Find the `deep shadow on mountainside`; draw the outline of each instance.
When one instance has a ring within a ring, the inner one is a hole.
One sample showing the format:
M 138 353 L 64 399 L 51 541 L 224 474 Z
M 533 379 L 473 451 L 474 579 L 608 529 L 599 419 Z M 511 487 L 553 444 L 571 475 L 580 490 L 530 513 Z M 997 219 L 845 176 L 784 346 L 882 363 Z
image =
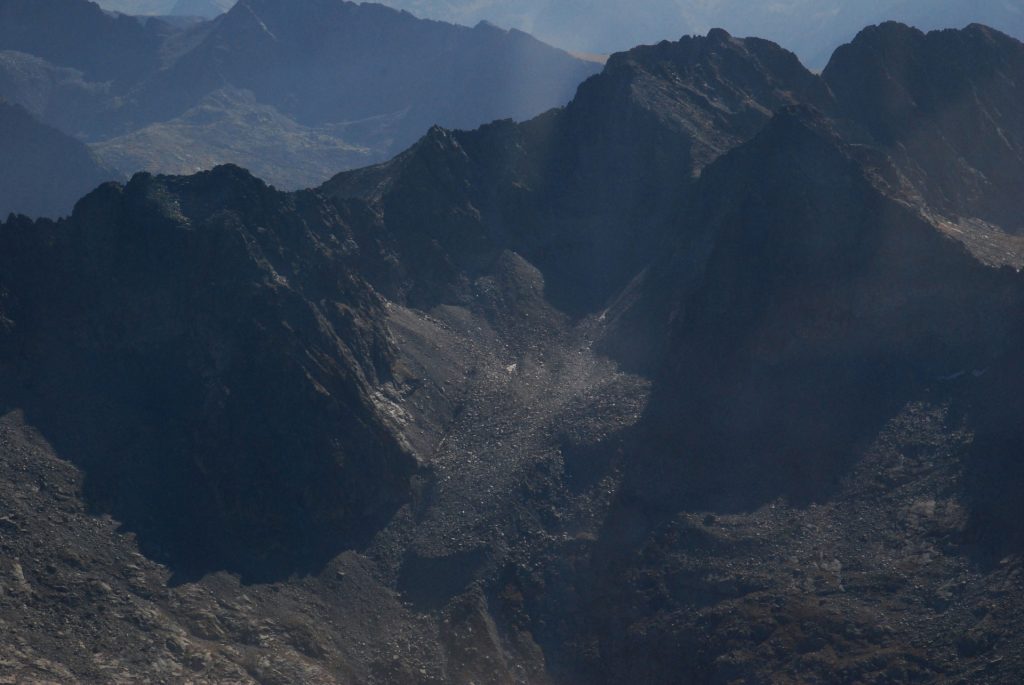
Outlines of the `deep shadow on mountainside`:
M 93 191 L 59 222 L 12 218 L 0 226 L 0 547 L 0 675 L 31 680 L 102 682 L 116 679 L 342 683 L 796 683 L 1017 682 L 1024 669 L 1020 430 L 1024 284 L 1018 189 L 1024 186 L 1024 45 L 983 26 L 927 34 L 891 23 L 866 29 L 817 77 L 776 44 L 719 32 L 616 54 L 567 106 L 521 124 L 502 120 L 470 132 L 436 128 L 386 164 L 340 174 L 315 190 L 281 193 L 234 166 L 188 177 L 142 175 Z
M 373 404 L 370 388 L 390 377 L 393 353 L 382 325 L 383 303 L 352 271 L 344 221 L 317 197 L 280 195 L 239 169 L 220 167 L 214 172 L 185 179 L 155 179 L 139 174 L 125 187 L 105 185 L 79 202 L 71 218 L 54 225 L 14 218 L 5 228 L 3 274 L 19 283 L 10 313 L 15 337 L 4 367 L 4 407 L 22 409 L 60 450 L 84 464 L 86 498 L 137 532 L 145 550 L 188 576 L 225 567 L 261 579 L 322 562 L 366 534 L 360 528 L 389 517 L 406 496 L 414 461 L 385 427 Z

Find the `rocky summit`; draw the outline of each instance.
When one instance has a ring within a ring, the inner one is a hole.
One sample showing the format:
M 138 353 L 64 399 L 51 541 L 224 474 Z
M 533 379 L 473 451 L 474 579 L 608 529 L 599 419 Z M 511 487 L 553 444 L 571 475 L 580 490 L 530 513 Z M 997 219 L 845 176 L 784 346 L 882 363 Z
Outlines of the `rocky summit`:
M 392 684 L 1017 683 L 1024 673 L 1024 529 L 1021 525 L 1023 347 L 1024 44 L 981 25 L 928 34 L 893 23 L 866 28 L 817 75 L 776 44 L 719 31 L 615 54 L 568 105 L 522 123 L 504 119 L 467 132 L 436 127 L 391 161 L 338 175 L 316 189 L 282 193 L 235 165 L 184 177 L 142 174 L 96 188 L 59 222 L 11 216 L 0 230 L 0 678 L 11 682 L 380 683 Z M 263 11 L 271 0 L 250 0 L 224 15 L 218 32 L 243 19 L 240 6 Z M 283 18 L 275 49 L 292 50 Z

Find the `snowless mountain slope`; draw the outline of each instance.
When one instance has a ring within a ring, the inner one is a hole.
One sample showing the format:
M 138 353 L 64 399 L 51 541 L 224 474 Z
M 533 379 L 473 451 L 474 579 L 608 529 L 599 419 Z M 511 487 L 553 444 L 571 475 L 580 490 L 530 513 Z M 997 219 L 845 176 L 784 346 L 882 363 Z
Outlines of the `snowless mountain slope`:
M 1020 166 L 1011 123 L 1021 121 L 1019 42 L 982 26 L 929 35 L 888 24 L 867 29 L 818 77 L 775 44 L 720 32 L 617 54 L 568 106 L 523 123 L 501 121 L 467 132 L 436 127 L 391 162 L 341 174 L 314 190 L 281 193 L 234 166 L 186 177 L 141 175 L 91 192 L 60 222 L 14 217 L 0 225 L 0 448 L 0 677 L 65 682 L 186 679 L 237 682 L 496 683 L 1015 682 L 1024 670 L 1024 532 L 1020 498 L 1024 285 L 1012 211 L 1022 200 L 999 182 Z M 959 169 L 979 192 L 943 198 L 936 169 Z M 969 128 L 976 147 L 1001 153 L 981 161 L 953 134 Z M 935 134 L 911 142 L 907 111 Z M 927 68 L 935 51 L 949 53 L 943 80 Z

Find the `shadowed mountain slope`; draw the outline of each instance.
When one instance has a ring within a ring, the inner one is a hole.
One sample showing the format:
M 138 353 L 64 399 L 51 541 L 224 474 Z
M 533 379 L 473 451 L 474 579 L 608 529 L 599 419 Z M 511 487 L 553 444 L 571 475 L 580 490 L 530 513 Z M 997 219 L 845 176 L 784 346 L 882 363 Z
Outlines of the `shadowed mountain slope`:
M 383 324 L 383 304 L 352 270 L 348 230 L 339 216 L 315 197 L 279 195 L 237 168 L 223 167 L 188 180 L 137 176 L 125 187 L 107 184 L 80 201 L 72 218 L 53 224 L 15 220 L 3 229 L 4 278 L 19 283 L 10 312 L 16 350 L 4 360 L 4 406 L 21 408 L 61 451 L 86 467 L 86 496 L 137 532 L 145 549 L 186 575 L 227 568 L 260 578 L 329 558 L 347 540 L 357 540 L 406 497 L 413 461 L 386 428 L 370 389 L 390 375 L 393 355 Z
M 646 416 L 623 437 L 625 482 L 592 555 L 576 556 L 574 570 L 547 577 L 545 597 L 560 583 L 570 595 L 580 589 L 579 564 L 590 574 L 573 615 L 586 618 L 550 632 L 545 640 L 561 645 L 569 682 L 619 682 L 630 677 L 653 683 L 759 681 L 784 672 L 789 677 L 860 682 L 898 671 L 900 679 L 935 683 L 957 669 L 946 659 L 987 657 L 997 664 L 1021 643 L 1011 624 L 1021 607 L 1002 606 L 983 626 L 959 609 L 987 593 L 966 591 L 961 602 L 942 600 L 947 582 L 980 583 L 993 558 L 1018 563 L 1020 506 L 1009 495 L 1020 476 L 1013 421 L 994 427 L 1008 417 L 1005 375 L 1016 377 L 1024 284 L 1018 271 L 984 266 L 961 244 L 883 193 L 858 157 L 818 115 L 795 110 L 778 114 L 766 130 L 707 169 L 697 188 L 692 218 L 710 238 L 682 242 L 652 268 L 647 293 L 672 299 L 666 361 L 655 377 Z M 1014 657 L 1013 666 L 966 666 L 975 677 L 1010 678 L 1022 666 Z M 907 606 L 908 624 L 872 634 L 874 620 Z M 927 561 L 885 546 L 907 544 L 927 528 Z M 917 599 L 902 593 L 903 573 L 915 579 Z M 915 521 L 920 503 L 927 503 L 929 523 Z M 539 605 L 558 616 L 552 601 L 538 598 Z
M 711 160 L 755 134 L 778 107 L 803 101 L 825 109 L 832 107 L 829 90 L 788 52 L 774 44 L 756 39 L 738 40 L 718 30 L 707 37 L 687 38 L 612 56 L 602 74 L 585 82 L 570 106 L 521 125 L 500 122 L 473 132 L 433 130 L 426 138 L 398 158 L 377 167 L 343 174 L 325 184 L 323 190 L 334 197 L 363 197 L 376 202 L 394 231 L 415 241 L 421 235 L 436 245 L 418 245 L 409 251 L 408 268 L 430 257 L 435 272 L 445 261 L 480 258 L 507 246 L 520 252 L 545 274 L 548 298 L 570 312 L 581 313 L 602 305 L 647 263 L 664 240 L 682 192 Z
M 1024 281 L 1007 247 L 1015 236 L 994 210 L 1021 204 L 997 182 L 946 205 L 930 170 L 941 162 L 996 178 L 949 129 L 943 111 L 972 129 L 978 149 L 1003 149 L 999 171 L 1017 164 L 1011 136 L 1019 43 L 983 28 L 924 35 L 887 25 L 869 29 L 819 78 L 774 44 L 715 33 L 615 55 L 567 107 L 520 124 L 503 120 L 470 132 L 436 128 L 386 164 L 341 174 L 315 190 L 281 194 L 234 166 L 188 177 L 138 175 L 125 186 L 102 185 L 64 222 L 12 220 L 0 226 L 0 546 L 0 622 L 0 677 L 73 681 L 192 678 L 245 682 L 556 684 L 794 682 L 1015 682 L 1024 670 L 1024 535 L 1019 498 Z M 963 67 L 943 87 L 922 64 L 935 40 Z M 880 106 L 865 111 L 849 90 L 861 69 L 878 76 L 864 90 Z M 909 105 L 932 134 L 910 145 L 903 115 Z M 976 118 L 960 95 L 975 93 Z
M 714 241 L 698 277 L 676 302 L 668 359 L 652 403 L 652 420 L 663 432 L 653 440 L 669 446 L 657 477 L 640 478 L 678 505 L 694 496 L 700 509 L 755 507 L 780 495 L 796 501 L 826 497 L 849 461 L 903 405 L 960 372 L 988 369 L 1015 350 L 1021 330 L 1020 278 L 1016 270 L 987 268 L 964 247 L 885 194 L 823 118 L 797 110 L 783 112 L 749 144 L 726 156 L 704 175 L 695 193 L 715 200 L 701 203 L 696 222 Z M 668 259 L 676 262 L 693 253 L 686 243 Z M 669 466 L 679 469 L 679 481 L 669 485 Z
M 998 226 L 1008 233 L 1019 234 L 1024 228 L 1014 194 L 1024 183 L 1024 94 L 1018 75 L 1024 67 L 1024 44 L 983 26 L 973 25 L 964 30 L 924 33 L 898 24 L 890 23 L 864 30 L 852 43 L 837 50 L 823 75 L 849 117 L 865 128 L 889 153 L 899 173 L 899 192 L 916 195 L 933 211 L 954 221 L 975 218 Z

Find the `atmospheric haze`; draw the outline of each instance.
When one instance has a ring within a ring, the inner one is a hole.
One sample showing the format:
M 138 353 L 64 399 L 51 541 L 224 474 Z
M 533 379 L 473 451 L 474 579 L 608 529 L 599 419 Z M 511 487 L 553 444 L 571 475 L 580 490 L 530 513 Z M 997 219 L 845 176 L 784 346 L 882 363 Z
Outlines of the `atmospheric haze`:
M 755 35 L 773 40 L 797 53 L 810 68 L 823 69 L 834 48 L 851 39 L 864 26 L 887 20 L 901 21 L 922 29 L 961 27 L 977 21 L 1016 36 L 1024 38 L 1024 3 L 1013 0 L 779 0 L 752 2 L 745 0 L 646 0 L 626 3 L 613 0 L 384 0 L 380 3 L 409 11 L 420 17 L 470 25 L 486 20 L 504 28 L 518 28 L 557 46 L 581 53 L 606 54 L 689 34 L 703 34 L 717 26 L 739 36 Z M 232 0 L 99 0 L 102 7 L 126 13 L 212 16 L 231 7 Z

